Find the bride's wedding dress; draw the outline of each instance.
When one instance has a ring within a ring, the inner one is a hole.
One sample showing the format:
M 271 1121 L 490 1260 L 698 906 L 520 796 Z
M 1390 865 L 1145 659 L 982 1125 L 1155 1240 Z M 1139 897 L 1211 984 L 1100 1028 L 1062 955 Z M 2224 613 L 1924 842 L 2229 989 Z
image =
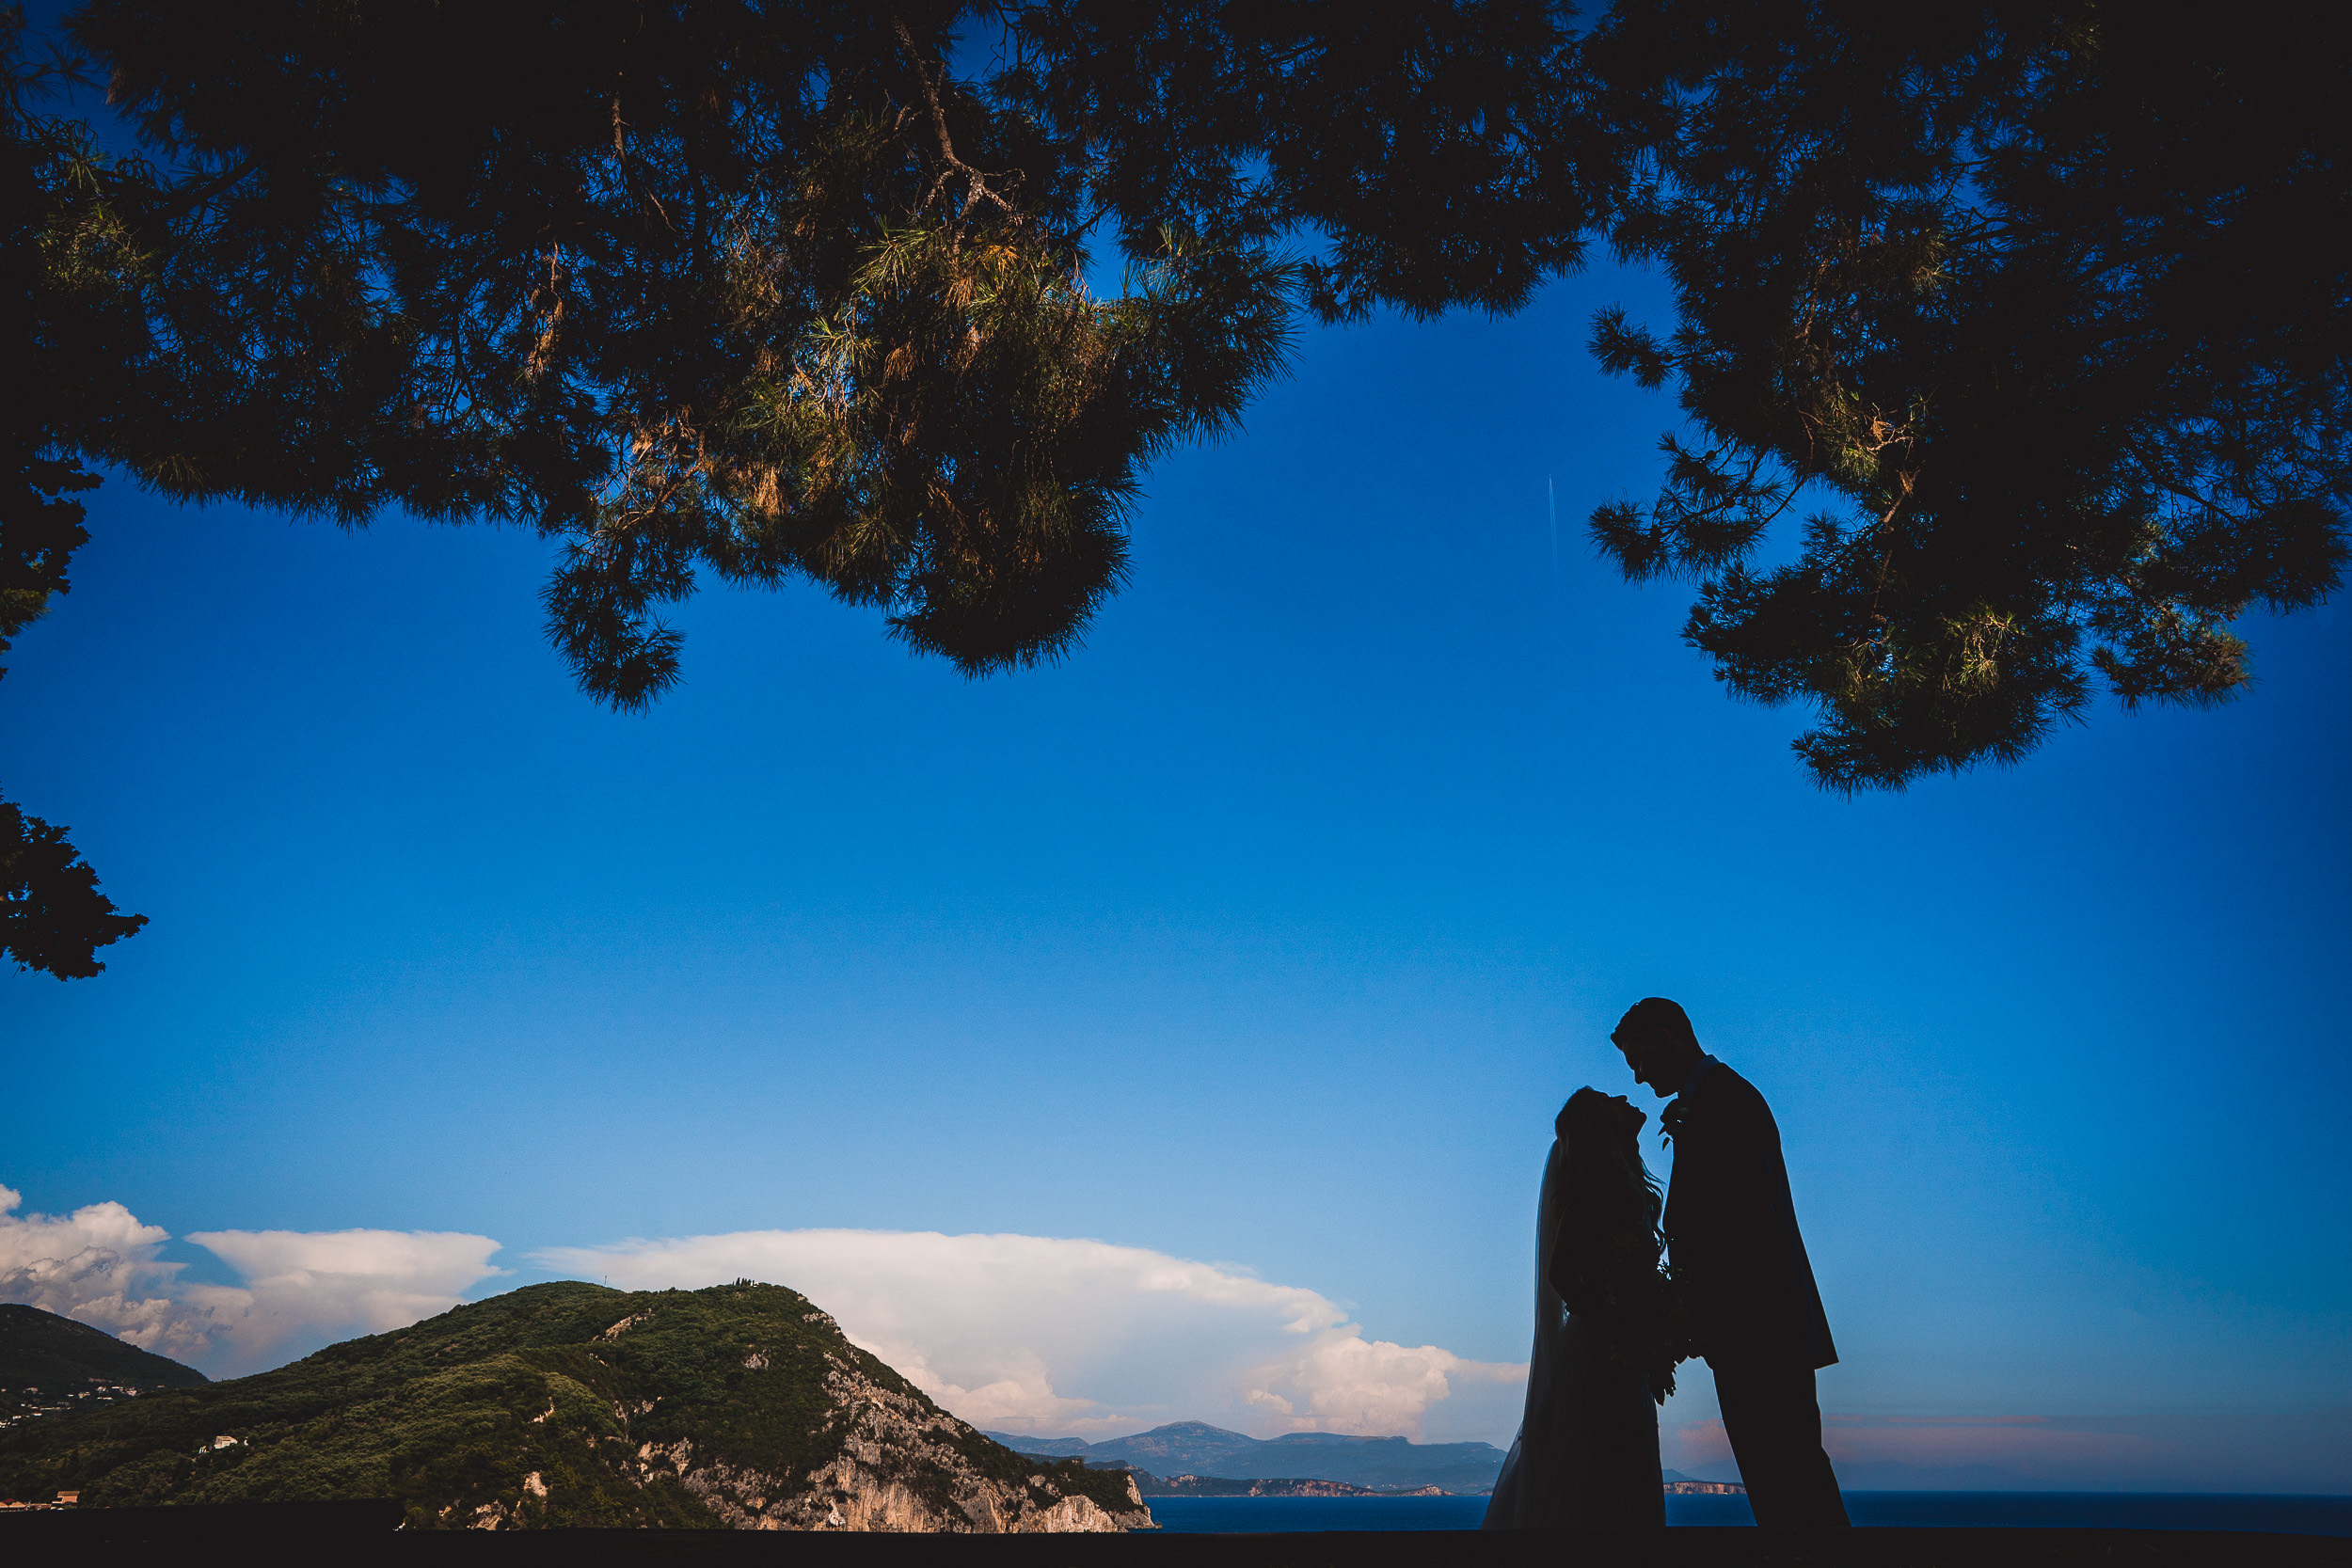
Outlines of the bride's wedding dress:
M 1483 1528 L 1625 1528 L 1663 1527 L 1664 1512 L 1655 1401 L 1647 1373 L 1613 1357 L 1589 1317 L 1571 1314 L 1552 1285 L 1554 1247 L 1558 1243 L 1567 1144 L 1562 1139 L 1553 1143 L 1539 1198 L 1537 1225 L 1536 1319 L 1522 1425 L 1499 1475 Z

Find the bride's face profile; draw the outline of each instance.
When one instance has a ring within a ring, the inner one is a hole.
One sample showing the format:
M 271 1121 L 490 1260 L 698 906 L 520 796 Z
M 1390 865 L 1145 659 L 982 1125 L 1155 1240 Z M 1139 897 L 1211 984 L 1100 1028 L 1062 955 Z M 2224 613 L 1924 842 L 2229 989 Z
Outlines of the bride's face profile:
M 1578 1090 L 1563 1112 L 1559 1123 L 1561 1135 L 1566 1136 L 1574 1130 L 1604 1143 L 1622 1141 L 1630 1147 L 1648 1119 L 1645 1113 L 1632 1105 L 1626 1097 L 1606 1095 L 1589 1086 Z
M 1647 1116 L 1644 1111 L 1632 1105 L 1626 1096 L 1608 1096 L 1611 1120 L 1613 1128 L 1628 1136 L 1636 1136 L 1646 1123 Z

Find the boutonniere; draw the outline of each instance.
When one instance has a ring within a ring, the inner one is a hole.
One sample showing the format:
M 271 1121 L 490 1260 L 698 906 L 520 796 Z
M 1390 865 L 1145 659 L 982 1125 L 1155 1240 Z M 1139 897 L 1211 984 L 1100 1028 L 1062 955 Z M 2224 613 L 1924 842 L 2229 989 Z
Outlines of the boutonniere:
M 1661 1148 L 1668 1146 L 1682 1131 L 1686 1113 L 1683 1100 L 1679 1096 L 1661 1110 L 1660 1117 L 1660 1135 Z

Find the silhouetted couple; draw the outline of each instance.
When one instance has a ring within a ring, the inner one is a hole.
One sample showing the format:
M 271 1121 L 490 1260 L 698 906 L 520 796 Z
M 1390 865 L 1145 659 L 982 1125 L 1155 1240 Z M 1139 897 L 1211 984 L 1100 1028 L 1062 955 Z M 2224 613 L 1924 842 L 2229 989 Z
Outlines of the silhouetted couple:
M 1849 1523 L 1821 1439 L 1814 1373 L 1837 1358 L 1799 1229 L 1774 1119 L 1757 1089 L 1701 1048 L 1681 1006 L 1652 997 L 1629 1008 L 1612 1036 L 1638 1082 L 1669 1103 L 1661 1117 L 1675 1152 L 1671 1194 L 1663 1198 L 1643 1163 L 1636 1139 L 1647 1117 L 1624 1098 L 1581 1088 L 1560 1112 L 1537 1208 L 1537 1317 L 1523 1425 L 1500 1475 L 1485 1521 L 1486 1528 L 1636 1528 L 1664 1524 L 1656 1407 L 1673 1391 L 1676 1362 L 1702 1355 L 1713 1370 L 1724 1425 L 1760 1526 L 1842 1526 Z

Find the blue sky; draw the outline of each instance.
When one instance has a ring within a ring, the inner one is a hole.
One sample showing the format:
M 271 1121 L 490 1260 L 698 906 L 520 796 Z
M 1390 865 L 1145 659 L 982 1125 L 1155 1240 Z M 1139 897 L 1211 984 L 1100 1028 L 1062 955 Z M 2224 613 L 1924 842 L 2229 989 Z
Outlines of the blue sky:
M 1850 801 L 1816 790 L 1786 747 L 1804 716 L 1732 704 L 1677 636 L 1687 591 L 1626 588 L 1583 546 L 1590 504 L 1651 490 L 1669 404 L 1598 376 L 1580 345 L 1597 304 L 1664 315 L 1650 280 L 1601 268 L 1551 288 L 1520 317 L 1313 331 L 1237 439 L 1164 460 L 1135 519 L 1135 579 L 1065 664 L 972 685 L 815 592 L 707 593 L 684 608 L 686 684 L 644 717 L 612 716 L 575 692 L 538 628 L 548 546 L 521 531 L 385 521 L 364 532 L 100 491 L 70 596 L 20 641 L 0 690 L 8 797 L 72 830 L 114 897 L 154 921 L 89 982 L 0 974 L 0 1180 L 40 1215 L 111 1201 L 168 1234 L 180 1289 L 257 1277 L 194 1232 L 461 1231 L 501 1247 L 471 1295 L 582 1268 L 576 1248 L 806 1228 L 1092 1239 L 1316 1294 L 1376 1341 L 1502 1365 L 1526 1355 L 1533 1196 L 1554 1109 L 1581 1083 L 1629 1091 L 1606 1031 L 1632 999 L 1666 993 L 1773 1102 L 1844 1363 L 1822 1377 L 1856 1474 L 1947 1480 L 1976 1464 L 2089 1484 L 2352 1486 L 2352 1160 L 2347 1160 L 2345 608 L 2249 624 L 2262 683 L 2216 714 L 2099 712 L 2025 764 Z M 1055 1378 L 1104 1419 L 1273 1419 L 1212 1391 L 1149 1394 L 1152 1336 Z M 1424 1403 L 1419 1433 L 1509 1441 L 1509 1391 Z M 1704 1375 L 1667 1412 L 1670 1457 L 1720 1469 Z M 277 1344 L 282 1358 L 327 1338 L 325 1318 Z

